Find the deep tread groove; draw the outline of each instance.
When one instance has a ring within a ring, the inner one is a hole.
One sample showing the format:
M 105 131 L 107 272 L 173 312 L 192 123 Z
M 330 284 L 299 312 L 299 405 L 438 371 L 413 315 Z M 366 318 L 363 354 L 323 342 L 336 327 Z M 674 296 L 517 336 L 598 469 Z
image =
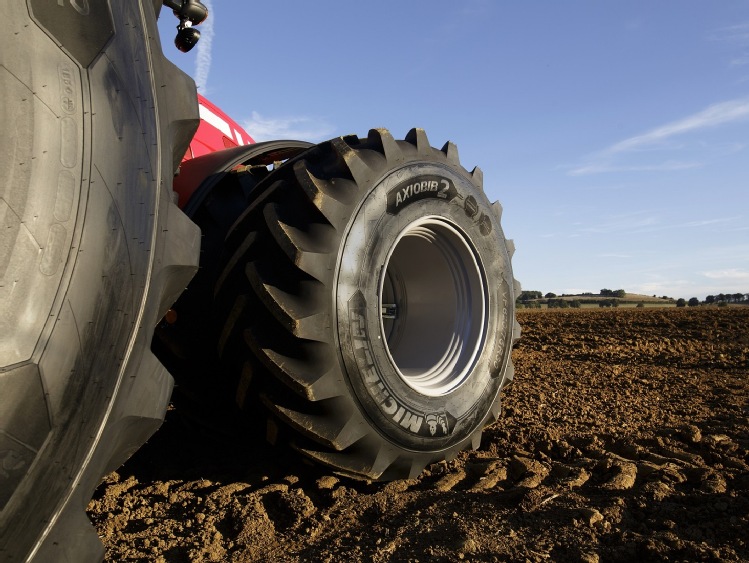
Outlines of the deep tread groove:
M 247 255 L 250 248 L 255 240 L 256 234 L 253 232 L 248 235 L 241 243 L 225 266 L 214 287 L 214 296 L 221 290 L 225 280 L 237 266 L 240 260 Z
M 321 329 L 328 321 L 328 315 L 319 310 L 319 304 L 323 298 L 322 294 L 324 287 L 316 280 L 301 279 L 295 281 L 291 287 L 285 285 L 293 279 L 291 275 L 278 277 L 278 272 L 271 265 L 258 262 L 249 262 L 246 266 L 245 273 L 254 291 L 261 296 L 264 304 L 280 325 L 299 338 L 326 341 L 320 335 L 324 334 Z
M 513 280 L 514 292 L 518 297 L 521 293 L 521 285 L 519 281 L 515 279 Z
M 348 180 L 342 179 L 327 181 L 318 179 L 306 165 L 305 161 L 299 161 L 293 165 L 297 181 L 310 201 L 314 205 L 333 227 L 340 231 L 348 221 L 347 206 L 352 194 L 351 186 L 352 182 Z
M 513 380 L 515 371 L 514 364 L 509 363 L 506 370 L 505 375 L 505 381 L 508 386 Z M 501 407 L 499 403 L 496 406 L 498 412 Z M 519 329 L 519 324 L 518 327 Z
M 388 130 L 380 128 L 369 130 L 368 139 L 369 143 L 374 145 L 376 150 L 380 151 L 385 157 L 386 161 L 396 163 L 403 160 L 403 154 L 398 144 Z
M 398 452 L 392 447 L 384 444 L 377 447 L 375 455 L 361 456 L 352 456 L 345 453 L 331 452 L 324 452 L 308 449 L 301 449 L 307 456 L 327 466 L 341 470 L 347 475 L 376 480 L 390 480 L 396 478 L 404 478 L 407 474 L 397 470 L 398 477 L 383 478 L 383 474 L 393 466 L 398 459 Z M 406 472 L 410 473 L 410 465 Z
M 420 156 L 429 157 L 433 151 L 425 131 L 421 128 L 413 128 L 407 133 L 405 140 L 415 146 L 417 150 L 417 152 Z
M 266 407 L 295 428 L 301 433 L 325 446 L 338 451 L 342 451 L 355 443 L 367 434 L 366 424 L 358 414 L 352 413 L 347 420 L 337 422 L 335 417 L 324 414 L 315 414 L 303 413 L 280 405 L 263 393 L 261 398 Z
M 474 433 L 472 437 L 471 438 L 471 446 L 470 444 L 471 449 L 476 450 L 480 447 L 481 443 L 482 432 L 480 431 L 475 433 Z M 489 420 L 491 421 L 491 417 Z
M 370 167 L 362 157 L 361 153 L 353 149 L 347 141 L 347 139 L 342 138 L 336 138 L 330 141 L 332 147 L 336 154 L 344 161 L 345 165 L 353 180 L 358 186 L 366 188 L 370 181 Z
M 442 152 L 446 155 L 447 159 L 455 165 L 460 165 L 459 155 L 457 146 L 448 140 L 442 148 Z
M 514 321 L 513 328 L 513 342 L 517 341 L 521 336 L 521 328 L 520 324 L 516 321 Z M 521 291 L 518 291 L 517 295 L 519 295 Z M 514 373 L 514 367 L 511 372 Z
M 320 281 L 326 280 L 329 276 L 331 267 L 327 260 L 327 255 L 334 251 L 333 245 L 329 242 L 335 239 L 335 230 L 327 223 L 311 223 L 305 226 L 306 231 L 296 227 L 281 217 L 281 206 L 274 204 L 265 205 L 264 212 L 266 223 L 276 242 L 284 251 L 291 262 L 298 268 Z
M 246 329 L 244 340 L 251 351 L 276 378 L 301 397 L 313 402 L 341 395 L 341 381 L 332 367 L 330 349 L 328 345 L 320 342 L 287 343 L 286 349 L 294 354 L 283 354 L 272 349 L 264 342 L 276 340 L 268 337 L 268 327 L 260 327 L 253 325 Z
M 484 179 L 483 178 L 483 171 L 477 166 L 472 170 L 471 175 L 474 183 L 479 189 L 483 190 Z
M 498 201 L 495 201 L 492 205 L 492 209 L 496 218 L 501 221 L 503 210 L 502 206 L 501 205 Z

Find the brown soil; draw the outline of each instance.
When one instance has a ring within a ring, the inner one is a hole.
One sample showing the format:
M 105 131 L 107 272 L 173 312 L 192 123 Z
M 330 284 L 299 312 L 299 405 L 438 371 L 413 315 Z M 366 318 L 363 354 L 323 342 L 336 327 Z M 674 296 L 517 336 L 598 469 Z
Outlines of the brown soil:
M 749 561 L 749 307 L 730 308 L 551 311 L 518 313 L 524 334 L 515 351 L 516 383 L 505 393 L 503 416 L 485 432 L 481 448 L 428 468 L 419 478 L 383 484 L 351 481 L 302 462 L 292 454 L 266 446 L 240 445 L 239 432 L 227 432 L 172 409 L 163 428 L 135 457 L 103 481 L 88 509 L 112 561 L 564 561 L 676 560 L 681 561 Z

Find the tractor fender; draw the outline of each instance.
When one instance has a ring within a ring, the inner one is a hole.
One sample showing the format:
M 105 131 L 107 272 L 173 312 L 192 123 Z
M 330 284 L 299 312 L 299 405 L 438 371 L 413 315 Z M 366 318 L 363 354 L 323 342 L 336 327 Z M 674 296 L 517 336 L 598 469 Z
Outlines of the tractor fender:
M 198 210 L 206 197 L 228 172 L 240 166 L 268 165 L 291 158 L 314 145 L 309 142 L 293 140 L 277 140 L 258 143 L 252 145 L 235 147 L 211 153 L 185 161 L 181 165 L 177 175 L 174 180 L 173 187 L 179 198 L 178 205 L 191 219 Z

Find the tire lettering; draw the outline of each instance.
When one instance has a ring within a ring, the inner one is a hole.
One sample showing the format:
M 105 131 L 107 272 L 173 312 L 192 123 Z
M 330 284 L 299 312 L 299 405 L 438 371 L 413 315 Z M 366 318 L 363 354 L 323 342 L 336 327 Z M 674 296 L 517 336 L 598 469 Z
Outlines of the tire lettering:
M 392 396 L 388 396 L 385 401 L 380 404 L 380 407 L 385 414 L 392 415 L 392 417 L 397 423 L 397 411 L 404 411 L 403 407 L 399 407 L 399 405 L 393 400 Z
M 503 279 L 498 297 L 502 304 L 502 308 L 500 316 L 500 321 L 497 333 L 497 338 L 495 347 L 496 353 L 490 365 L 490 376 L 494 378 L 498 377 L 501 372 L 506 344 L 508 337 L 508 326 L 511 328 L 508 322 L 509 306 L 509 301 L 507 296 L 508 288 L 506 283 Z
M 442 187 L 439 192 L 438 197 L 442 198 L 443 199 L 447 199 L 450 186 L 450 184 L 448 181 L 443 179 L 441 182 L 442 186 Z
M 428 192 L 434 192 L 438 191 L 438 182 L 433 180 L 431 181 L 423 181 L 411 184 L 402 189 L 396 196 L 396 208 L 407 202 L 407 200 L 416 195 Z M 444 198 L 448 197 L 445 193 L 446 188 L 443 188 L 438 195 L 438 197 Z M 444 179 L 443 182 L 447 183 Z M 447 184 L 447 185 L 449 189 L 449 184 Z
M 350 335 L 355 359 L 363 380 L 370 394 L 377 404 L 381 412 L 405 429 L 415 434 L 423 434 L 425 427 L 424 422 L 426 416 L 422 413 L 415 413 L 404 406 L 391 394 L 382 381 L 377 370 L 369 344 L 369 340 L 366 329 L 366 319 L 365 315 L 366 305 L 362 293 L 358 292 L 349 304 L 349 317 Z
M 75 77 L 72 68 L 66 65 L 61 65 L 58 70 L 61 94 L 60 103 L 61 107 L 66 114 L 73 114 L 76 110 L 76 96 Z
M 407 411 L 405 411 L 399 423 L 403 427 L 409 430 L 414 433 L 418 433 L 422 426 L 423 422 L 423 418 Z
M 435 198 L 447 201 L 450 201 L 458 195 L 453 183 L 448 179 L 432 175 L 413 178 L 409 178 L 399 184 L 388 192 L 387 201 L 387 212 L 394 215 L 398 213 L 402 208 L 415 201 L 427 198 Z

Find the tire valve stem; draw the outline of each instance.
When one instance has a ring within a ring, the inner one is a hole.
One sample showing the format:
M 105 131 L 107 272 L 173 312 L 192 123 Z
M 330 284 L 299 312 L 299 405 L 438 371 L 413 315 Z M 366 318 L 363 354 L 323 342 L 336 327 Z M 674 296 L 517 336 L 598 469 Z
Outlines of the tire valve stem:
M 397 318 L 397 305 L 394 303 L 386 303 L 388 304 L 383 303 L 381 306 L 381 314 L 382 318 L 393 319 Z

